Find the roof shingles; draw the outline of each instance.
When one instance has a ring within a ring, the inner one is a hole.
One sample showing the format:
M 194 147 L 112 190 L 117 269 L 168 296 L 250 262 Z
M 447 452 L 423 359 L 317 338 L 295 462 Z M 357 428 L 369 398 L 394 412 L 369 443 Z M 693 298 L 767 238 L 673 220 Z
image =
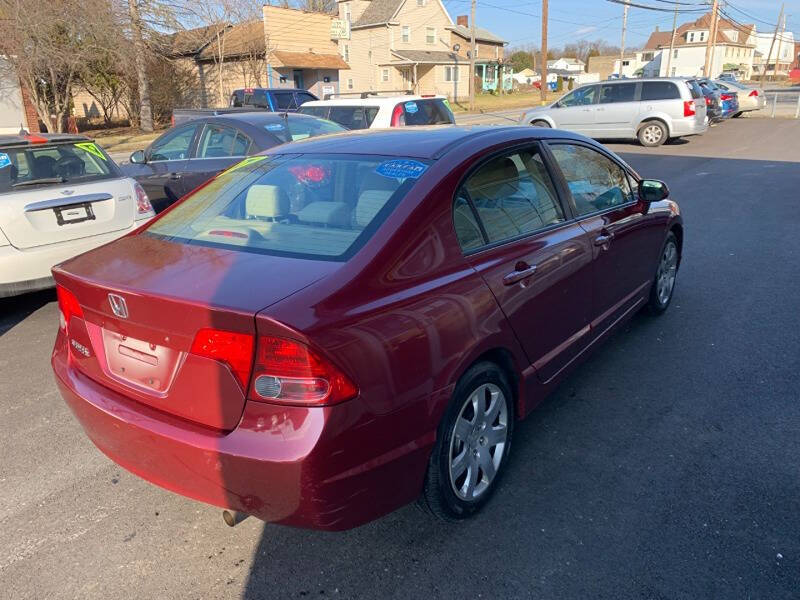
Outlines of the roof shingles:
M 356 22 L 351 25 L 354 27 L 361 27 L 388 23 L 402 5 L 404 0 L 372 0 Z

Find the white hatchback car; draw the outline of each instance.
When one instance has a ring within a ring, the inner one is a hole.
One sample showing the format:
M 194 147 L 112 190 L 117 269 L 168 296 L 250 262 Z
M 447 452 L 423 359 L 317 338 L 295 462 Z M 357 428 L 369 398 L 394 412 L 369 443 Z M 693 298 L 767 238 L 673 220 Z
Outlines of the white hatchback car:
M 381 96 L 373 92 L 365 92 L 354 98 L 336 98 L 305 102 L 297 112 L 333 121 L 349 129 L 383 128 L 426 125 L 455 125 L 455 119 L 447 100 L 444 96 L 407 95 Z
M 0 136 L 0 297 L 6 297 L 52 286 L 51 268 L 56 264 L 120 237 L 144 224 L 154 213 L 146 193 L 133 179 L 123 176 L 114 162 L 99 146 L 84 136 L 53 134 Z

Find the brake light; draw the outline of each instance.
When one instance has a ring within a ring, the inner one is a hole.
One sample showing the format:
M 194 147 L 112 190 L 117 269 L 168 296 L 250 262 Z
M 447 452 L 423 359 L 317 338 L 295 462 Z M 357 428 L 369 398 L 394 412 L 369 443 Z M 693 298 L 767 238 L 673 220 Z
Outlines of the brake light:
M 75 295 L 61 285 L 57 285 L 56 288 L 59 310 L 59 328 L 67 334 L 68 327 L 71 317 L 83 318 L 82 310 Z
M 723 94 L 722 93 L 721 98 L 723 101 L 729 101 L 733 99 L 733 96 L 728 94 Z
M 705 103 L 708 108 L 709 105 L 710 107 L 712 103 L 710 97 L 706 96 L 705 99 Z
M 684 101 L 684 117 L 688 117 L 696 115 L 695 103 L 693 99 L 688 101 Z
M 134 182 L 134 188 L 136 196 L 136 211 L 138 216 L 148 216 L 154 212 L 153 208 L 145 191 L 139 183 Z
M 257 352 L 253 375 L 254 381 L 250 395 L 251 399 L 289 404 L 312 405 L 324 405 L 335 404 L 355 397 L 359 393 L 354 383 L 334 365 L 300 342 L 279 337 L 259 337 Z
M 30 143 L 46 143 L 49 141 L 47 138 L 37 135 L 33 134 L 29 134 L 22 137 Z
M 402 104 L 397 104 L 393 110 L 391 121 L 391 127 L 397 127 L 404 126 L 405 122 L 403 108 Z
M 246 391 L 252 366 L 254 339 L 252 335 L 207 328 L 203 328 L 198 331 L 191 346 L 190 353 L 215 360 L 227 365 L 231 370 L 244 391 Z
M 758 95 L 758 90 L 754 89 L 749 93 L 749 96 L 753 97 L 757 97 L 759 94 Z

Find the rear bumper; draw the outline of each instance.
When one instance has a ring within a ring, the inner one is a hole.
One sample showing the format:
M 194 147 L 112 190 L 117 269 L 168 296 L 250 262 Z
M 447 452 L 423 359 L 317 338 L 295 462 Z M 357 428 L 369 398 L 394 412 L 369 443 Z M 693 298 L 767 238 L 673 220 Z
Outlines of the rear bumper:
M 705 133 L 709 126 L 704 122 L 698 122 L 693 116 L 692 118 L 674 119 L 672 122 L 672 129 L 671 134 L 673 137 L 684 136 L 699 135 Z
M 52 286 L 51 270 L 53 266 L 123 236 L 144 224 L 146 220 L 137 221 L 129 228 L 109 233 L 71 241 L 41 246 L 28 249 L 19 249 L 11 245 L 0 246 L 0 297 L 11 296 Z
M 359 398 L 335 407 L 300 408 L 248 402 L 238 427 L 228 434 L 200 427 L 137 403 L 89 379 L 71 365 L 64 334 L 59 332 L 51 360 L 60 392 L 94 444 L 112 460 L 138 476 L 171 491 L 215 506 L 242 511 L 267 521 L 314 529 L 343 530 L 368 522 L 414 500 L 419 495 L 434 437 L 432 433 L 384 452 L 382 439 L 393 437 L 386 430 L 388 417 L 365 416 Z

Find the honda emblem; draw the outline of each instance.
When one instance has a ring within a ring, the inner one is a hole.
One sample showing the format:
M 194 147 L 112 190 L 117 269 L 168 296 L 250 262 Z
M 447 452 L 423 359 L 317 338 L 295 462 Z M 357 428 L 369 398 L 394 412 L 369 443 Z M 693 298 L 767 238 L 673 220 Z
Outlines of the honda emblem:
M 124 319 L 128 317 L 128 310 L 127 305 L 125 300 L 122 296 L 112 293 L 108 294 L 109 303 L 114 314 L 116 316 Z

